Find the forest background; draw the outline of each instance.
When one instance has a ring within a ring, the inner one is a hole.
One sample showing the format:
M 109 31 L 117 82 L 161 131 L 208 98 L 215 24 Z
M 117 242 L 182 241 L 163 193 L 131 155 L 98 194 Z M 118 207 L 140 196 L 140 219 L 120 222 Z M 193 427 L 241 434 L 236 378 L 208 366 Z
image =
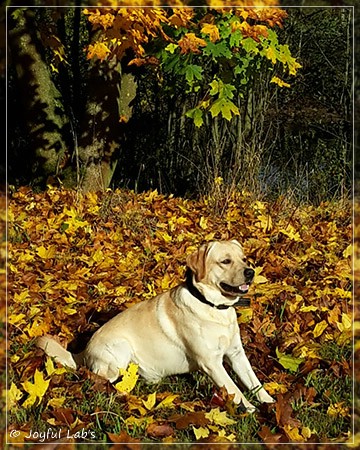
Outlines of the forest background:
M 256 419 L 239 415 L 221 393 L 211 393 L 206 378 L 174 379 L 152 391 L 140 384 L 130 395 L 127 408 L 120 403 L 112 413 L 95 421 L 98 440 L 116 442 L 126 440 L 206 442 L 231 441 L 293 442 L 351 440 L 353 419 L 358 413 L 351 410 L 351 239 L 351 203 L 353 184 L 353 138 L 358 141 L 358 126 L 353 137 L 353 90 L 358 105 L 358 89 L 353 84 L 352 9 L 320 8 L 287 8 L 287 15 L 241 16 L 242 26 L 231 42 L 219 17 L 203 15 L 201 27 L 191 29 L 191 18 L 182 15 L 164 28 L 169 41 L 160 33 L 155 14 L 147 25 L 136 23 L 137 34 L 126 52 L 120 49 L 112 60 L 109 44 L 119 30 L 110 15 L 74 10 L 16 10 L 8 16 L 7 119 L 7 171 L 10 195 L 9 211 L 10 297 L 11 365 L 9 390 L 12 426 L 21 427 L 20 440 L 33 427 L 70 425 L 75 434 L 81 427 L 95 427 L 91 414 L 100 414 L 99 407 L 116 398 L 115 390 L 83 371 L 80 378 L 52 367 L 33 346 L 35 337 L 46 332 L 59 335 L 66 341 L 94 331 L 104 317 L 95 322 L 94 313 L 109 315 L 133 303 L 134 295 L 147 298 L 181 280 L 185 254 L 205 240 L 238 237 L 243 238 L 252 263 L 257 265 L 258 303 L 238 317 L 252 360 L 261 362 L 263 380 L 278 400 L 275 409 L 263 410 Z M 242 44 L 245 54 L 228 53 L 226 45 L 238 46 L 240 34 L 249 40 Z M 227 418 L 208 415 L 219 406 Z M 32 61 L 37 71 L 26 71 Z M 91 387 L 95 396 L 85 401 Z M 197 387 L 194 398 L 190 394 L 194 383 Z M 143 40 L 142 32 L 148 33 L 149 41 Z M 91 267 L 92 279 L 85 275 Z M 196 35 L 184 37 L 192 30 Z
M 282 71 L 280 60 L 259 62 L 249 47 L 245 58 L 247 67 L 232 80 L 234 58 L 220 48 L 226 44 L 226 38 L 213 44 L 214 49 L 205 55 L 183 54 L 183 68 L 177 72 L 170 64 L 177 65 L 176 52 L 157 48 L 159 40 L 147 45 L 147 58 L 140 59 L 141 38 L 129 53 L 112 58 L 113 54 L 90 58 L 84 49 L 114 32 L 110 26 L 97 24 L 98 29 L 90 33 L 86 16 L 69 10 L 61 20 L 42 10 L 41 17 L 30 18 L 45 40 L 41 42 L 44 62 L 30 52 L 40 52 L 39 47 L 21 53 L 20 29 L 11 30 L 13 18 L 9 17 L 10 40 L 8 82 L 9 105 L 8 112 L 8 178 L 11 185 L 31 184 L 44 187 L 50 176 L 69 187 L 80 186 L 84 189 L 102 189 L 111 186 L 128 187 L 137 191 L 157 188 L 159 192 L 186 195 L 209 193 L 215 188 L 214 181 L 220 177 L 226 186 L 238 186 L 265 196 L 289 195 L 301 200 L 315 202 L 348 194 L 352 189 L 352 22 L 350 16 L 340 20 L 339 10 L 290 9 L 283 30 L 279 29 L 279 40 L 290 47 L 304 65 L 296 77 L 286 74 L 285 87 L 280 87 L 270 81 Z M 213 71 L 220 68 L 219 79 L 236 92 L 235 113 L 230 111 L 227 121 L 221 111 L 198 128 L 200 114 L 209 98 L 231 102 L 232 90 L 221 99 L 207 90 Z M 33 80 L 15 73 L 32 59 L 38 62 Z M 35 117 L 44 117 L 45 130 L 36 122 Z M 200 105 L 191 120 L 184 116 Z M 106 118 L 101 117 L 100 110 L 107 111 Z M 29 95 L 29 85 L 33 87 L 33 95 Z M 158 64 L 164 69 L 160 75 Z M 157 33 L 156 27 L 150 33 Z

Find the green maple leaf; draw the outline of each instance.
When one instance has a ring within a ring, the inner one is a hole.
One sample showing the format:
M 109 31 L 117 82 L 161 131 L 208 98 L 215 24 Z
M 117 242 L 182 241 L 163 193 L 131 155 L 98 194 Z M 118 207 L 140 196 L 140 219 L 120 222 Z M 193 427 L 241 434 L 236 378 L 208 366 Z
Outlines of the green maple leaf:
M 208 56 L 212 56 L 213 58 L 224 57 L 228 58 L 229 60 L 232 56 L 232 53 L 228 46 L 228 44 L 224 41 L 217 43 L 208 42 L 206 47 L 204 48 L 203 53 Z
M 243 47 L 247 53 L 255 53 L 255 54 L 259 53 L 259 50 L 258 45 L 255 40 L 254 40 L 251 38 L 246 38 L 242 40 L 241 43 Z
M 199 108 L 195 108 L 188 111 L 187 111 L 185 115 L 193 120 L 196 127 L 201 127 L 203 123 L 203 111 Z
M 219 99 L 215 101 L 210 109 L 210 112 L 213 118 L 217 116 L 221 113 L 223 117 L 229 121 L 231 120 L 233 115 L 240 115 L 239 110 L 237 106 L 230 100 L 227 98 L 219 98 Z
M 286 369 L 287 369 L 291 372 L 295 372 L 297 371 L 299 366 L 304 360 L 304 358 L 298 358 L 282 353 L 276 347 L 276 354 L 278 358 L 278 362 Z
M 188 83 L 191 84 L 195 81 L 193 80 L 202 80 L 202 70 L 203 70 L 201 66 L 197 65 L 189 64 L 191 65 L 187 65 L 185 69 L 185 77 Z
M 231 32 L 229 44 L 230 42 L 230 47 L 239 47 L 241 40 L 242 42 L 243 37 L 241 32 L 238 28 L 235 32 L 232 33 Z

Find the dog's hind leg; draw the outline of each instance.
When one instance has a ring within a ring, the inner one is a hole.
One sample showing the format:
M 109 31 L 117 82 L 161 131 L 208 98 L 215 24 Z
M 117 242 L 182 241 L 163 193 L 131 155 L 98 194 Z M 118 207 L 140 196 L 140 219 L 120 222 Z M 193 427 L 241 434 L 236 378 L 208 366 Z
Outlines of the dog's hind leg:
M 84 352 L 84 363 L 90 370 L 112 382 L 116 381 L 120 374 L 120 369 L 126 369 L 131 361 L 133 353 L 131 346 L 125 339 L 119 341 L 119 340 L 108 343 L 102 346 L 94 345 L 93 346 L 91 340 Z
M 80 361 L 82 354 L 74 355 L 61 346 L 56 340 L 49 336 L 40 336 L 36 341 L 36 345 L 40 348 L 49 356 L 53 358 L 58 362 L 65 366 L 76 369 L 78 361 Z

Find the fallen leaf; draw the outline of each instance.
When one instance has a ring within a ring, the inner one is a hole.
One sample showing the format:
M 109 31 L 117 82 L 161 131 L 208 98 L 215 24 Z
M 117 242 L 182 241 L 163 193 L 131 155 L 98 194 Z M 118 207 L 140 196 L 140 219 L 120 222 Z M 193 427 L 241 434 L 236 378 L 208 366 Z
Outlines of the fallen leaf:
M 129 393 L 133 390 L 139 377 L 138 372 L 138 365 L 135 364 L 130 362 L 130 363 L 127 369 L 120 369 L 120 374 L 123 377 L 121 381 L 116 384 L 115 383 L 115 387 L 119 392 L 124 393 L 124 392 Z
M 205 411 L 197 411 L 195 412 L 191 412 L 184 415 L 179 414 L 169 417 L 168 421 L 175 422 L 177 430 L 181 430 L 186 429 L 189 425 L 193 425 L 203 427 L 209 424 L 210 420 L 205 417 Z
M 236 421 L 227 417 L 227 415 L 226 411 L 221 412 L 219 408 L 218 407 L 213 409 L 212 409 L 207 413 L 205 415 L 206 418 L 211 422 L 218 425 L 224 426 L 231 425 L 236 423 Z
M 304 362 L 304 358 L 298 358 L 282 353 L 276 347 L 276 354 L 278 358 L 278 362 L 286 369 L 290 370 L 292 372 L 296 372 L 298 369 L 299 365 L 303 362 Z
M 22 385 L 24 389 L 29 395 L 29 396 L 25 401 L 22 406 L 25 408 L 29 408 L 30 406 L 34 405 L 38 399 L 38 403 L 40 403 L 47 390 L 49 386 L 50 380 L 45 380 L 42 372 L 41 372 L 36 369 L 34 376 L 34 383 L 27 381 L 23 382 Z
M 170 425 L 166 424 L 159 424 L 155 422 L 154 422 L 147 427 L 146 432 L 149 436 L 156 438 L 161 438 L 171 436 L 174 432 L 174 430 Z
M 143 405 L 145 406 L 148 411 L 152 410 L 155 405 L 156 401 L 156 392 L 153 393 L 148 395 L 148 397 L 146 401 L 144 400 L 142 400 Z
M 12 410 L 17 407 L 18 403 L 18 402 L 23 396 L 23 394 L 21 390 L 17 388 L 17 387 L 14 382 L 12 382 L 9 390 L 4 390 L 4 396 L 6 396 L 7 400 L 7 408 L 8 410 Z
M 197 440 L 208 437 L 210 433 L 209 430 L 209 429 L 203 427 L 195 428 L 194 426 L 192 427 L 196 440 Z

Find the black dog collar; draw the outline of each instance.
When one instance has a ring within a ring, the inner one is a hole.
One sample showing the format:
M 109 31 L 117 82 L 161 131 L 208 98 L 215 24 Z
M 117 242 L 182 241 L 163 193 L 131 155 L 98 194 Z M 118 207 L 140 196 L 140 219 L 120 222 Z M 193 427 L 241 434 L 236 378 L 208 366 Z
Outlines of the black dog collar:
M 213 307 L 220 310 L 229 309 L 227 308 L 239 306 L 248 307 L 250 306 L 250 298 L 242 298 L 233 304 L 231 305 L 219 304 L 221 305 L 216 305 L 208 301 L 200 291 L 194 286 L 193 281 L 193 273 L 189 268 L 186 272 L 186 285 L 190 293 L 200 301 L 203 303 Z

